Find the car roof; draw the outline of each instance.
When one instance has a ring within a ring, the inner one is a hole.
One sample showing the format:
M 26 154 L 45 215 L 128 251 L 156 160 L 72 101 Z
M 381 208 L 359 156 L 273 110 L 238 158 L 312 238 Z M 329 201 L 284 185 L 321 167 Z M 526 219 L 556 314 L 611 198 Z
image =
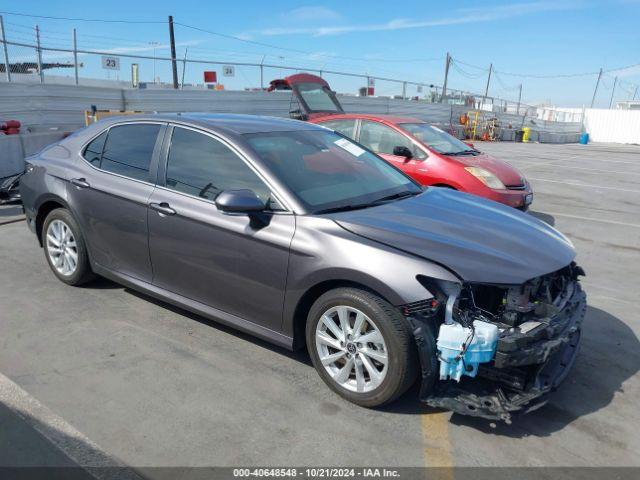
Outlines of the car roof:
M 219 114 L 190 112 L 188 113 L 175 113 L 128 115 L 110 117 L 99 123 L 114 123 L 144 121 L 164 121 L 196 126 L 212 130 L 221 130 L 235 134 L 258 133 L 281 131 L 312 130 L 319 130 L 323 128 L 312 124 L 287 118 L 239 114 Z
M 344 114 L 337 114 L 324 116 L 315 120 L 318 121 L 327 121 L 333 119 L 360 119 L 377 120 L 395 125 L 405 123 L 428 123 L 423 120 L 413 117 L 408 117 L 380 114 L 350 113 L 346 113 Z

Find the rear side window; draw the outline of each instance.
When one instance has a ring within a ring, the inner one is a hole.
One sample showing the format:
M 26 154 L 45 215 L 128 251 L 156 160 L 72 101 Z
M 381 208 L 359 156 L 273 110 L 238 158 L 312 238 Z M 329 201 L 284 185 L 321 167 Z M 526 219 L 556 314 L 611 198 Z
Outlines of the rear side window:
M 157 138 L 161 126 L 156 124 L 132 124 L 112 127 L 108 132 L 99 167 L 103 170 L 139 180 L 149 181 L 149 168 Z M 90 161 L 86 153 L 85 158 Z
M 107 136 L 107 132 L 105 131 L 89 143 L 85 149 L 83 155 L 86 160 L 93 165 L 98 168 L 100 167 L 101 158 L 105 142 Z
M 223 190 L 238 189 L 251 189 L 265 202 L 269 200 L 270 192 L 268 188 L 252 169 L 237 155 L 224 144 L 209 136 L 187 129 L 176 127 L 173 132 L 167 165 L 166 180 L 166 186 L 177 191 L 212 200 Z
M 342 134 L 352 139 L 355 139 L 355 128 L 356 120 L 332 120 L 325 122 L 321 123 L 322 126 L 329 128 Z

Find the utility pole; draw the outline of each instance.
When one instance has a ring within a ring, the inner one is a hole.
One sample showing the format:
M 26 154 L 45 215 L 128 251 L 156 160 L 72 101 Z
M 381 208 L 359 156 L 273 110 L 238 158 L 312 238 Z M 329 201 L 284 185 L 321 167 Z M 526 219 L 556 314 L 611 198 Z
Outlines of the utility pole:
M 78 64 L 77 45 L 77 35 L 75 27 L 73 30 L 73 49 L 74 63 L 75 85 L 79 84 Z
M 147 43 L 152 46 L 153 52 L 153 82 L 155 85 L 156 81 L 156 49 L 159 44 L 160 46 L 159 42 L 152 41 Z
M 10 64 L 9 63 L 8 51 L 6 41 L 6 37 L 3 20 L 3 18 L 0 14 L 0 28 L 2 36 L 1 37 L 3 44 L 4 55 L 4 59 L 6 70 L 6 76 L 7 82 L 11 82 Z
M 264 74 L 263 76 L 264 71 L 263 66 L 265 58 L 265 55 L 263 55 L 261 59 L 260 66 L 260 88 L 262 92 L 264 89 L 264 82 L 263 84 L 264 78 Z
M 40 83 L 44 83 L 44 73 L 42 67 L 42 53 L 40 43 L 40 34 L 39 27 L 37 24 L 35 27 L 36 36 L 37 50 L 37 54 L 38 68 L 40 79 Z
M 445 73 L 443 87 L 441 99 L 441 103 L 444 102 L 446 95 L 447 86 L 449 69 L 451 60 L 451 57 L 448 51 L 446 54 Z
M 482 108 L 485 102 L 487 96 L 492 72 L 492 64 L 491 62 L 489 69 L 489 71 L 486 86 L 484 94 L 481 108 Z
M 618 77 L 616 76 L 614 79 L 614 83 L 613 85 L 611 97 L 609 107 L 609 109 L 611 109 L 616 87 Z
M 602 67 L 599 71 L 599 72 L 597 80 L 592 99 L 590 106 L 590 108 L 593 108 L 596 97 L 596 96 L 601 78 L 602 76 L 603 70 Z
M 185 47 L 185 51 L 184 56 L 182 73 L 181 82 L 181 89 L 184 89 L 184 85 L 185 71 L 186 67 L 187 55 L 188 47 Z
M 173 83 L 173 88 L 178 90 L 178 82 L 177 65 L 175 43 L 174 29 L 173 16 L 168 16 L 169 26 L 170 39 L 171 59 L 172 63 Z
M 519 87 L 519 93 L 517 107 L 516 115 L 519 115 L 519 110 L 521 102 L 522 90 L 522 84 L 520 84 Z
M 638 91 L 638 86 L 636 86 L 632 99 L 632 101 L 634 101 L 636 97 L 636 95 Z
M 402 94 L 403 101 L 405 98 L 406 100 L 406 91 L 407 83 L 405 80 L 403 83 Z

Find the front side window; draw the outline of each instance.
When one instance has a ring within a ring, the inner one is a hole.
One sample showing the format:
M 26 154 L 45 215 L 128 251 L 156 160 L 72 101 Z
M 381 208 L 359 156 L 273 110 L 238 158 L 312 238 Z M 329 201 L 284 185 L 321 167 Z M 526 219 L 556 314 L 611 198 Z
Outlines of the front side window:
M 426 156 L 410 139 L 391 128 L 381 123 L 366 120 L 361 123 L 359 142 L 364 145 L 376 153 L 392 155 L 395 147 L 400 146 L 407 147 L 413 154 L 415 158 L 425 158 Z
M 109 129 L 103 151 L 99 168 L 106 171 L 143 181 L 149 181 L 149 169 L 158 134 L 161 128 L 160 124 L 130 124 L 115 126 Z
M 356 120 L 329 120 L 331 121 L 322 122 L 321 125 L 328 128 L 338 132 L 350 138 L 355 139 L 355 130 Z
M 333 132 L 324 130 L 291 131 L 244 134 L 247 141 L 260 157 L 264 163 L 290 190 L 309 211 L 315 213 L 336 208 L 357 207 L 381 200 L 390 195 L 416 194 L 422 191 L 418 185 L 402 173 L 377 156 L 363 149 L 353 142 Z
M 175 127 L 173 133 L 168 158 L 166 174 L 166 186 L 174 190 L 210 200 L 214 200 L 217 195 L 224 190 L 249 189 L 253 191 L 265 202 L 270 202 L 270 190 L 252 169 L 235 153 L 221 142 L 207 135 L 183 128 Z
M 459 154 L 462 152 L 474 152 L 473 149 L 463 142 L 444 131 L 436 127 L 431 126 L 425 123 L 406 123 L 398 125 L 416 138 L 436 151 L 443 154 Z

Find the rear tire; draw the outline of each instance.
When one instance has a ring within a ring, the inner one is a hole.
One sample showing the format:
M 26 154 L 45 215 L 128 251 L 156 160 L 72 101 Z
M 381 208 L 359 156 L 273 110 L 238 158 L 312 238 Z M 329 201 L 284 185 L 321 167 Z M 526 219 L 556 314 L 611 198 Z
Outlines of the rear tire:
M 405 392 L 414 382 L 417 372 L 417 354 L 412 333 L 408 323 L 398 310 L 378 295 L 357 288 L 339 288 L 328 292 L 319 297 L 310 309 L 306 326 L 306 342 L 314 366 L 325 383 L 334 391 L 347 400 L 365 407 L 376 407 L 393 401 Z
M 93 279 L 94 275 L 91 270 L 86 247 L 80 228 L 70 212 L 62 207 L 51 211 L 46 217 L 42 230 L 42 242 L 46 259 L 54 275 L 64 283 L 75 286 L 81 285 Z

